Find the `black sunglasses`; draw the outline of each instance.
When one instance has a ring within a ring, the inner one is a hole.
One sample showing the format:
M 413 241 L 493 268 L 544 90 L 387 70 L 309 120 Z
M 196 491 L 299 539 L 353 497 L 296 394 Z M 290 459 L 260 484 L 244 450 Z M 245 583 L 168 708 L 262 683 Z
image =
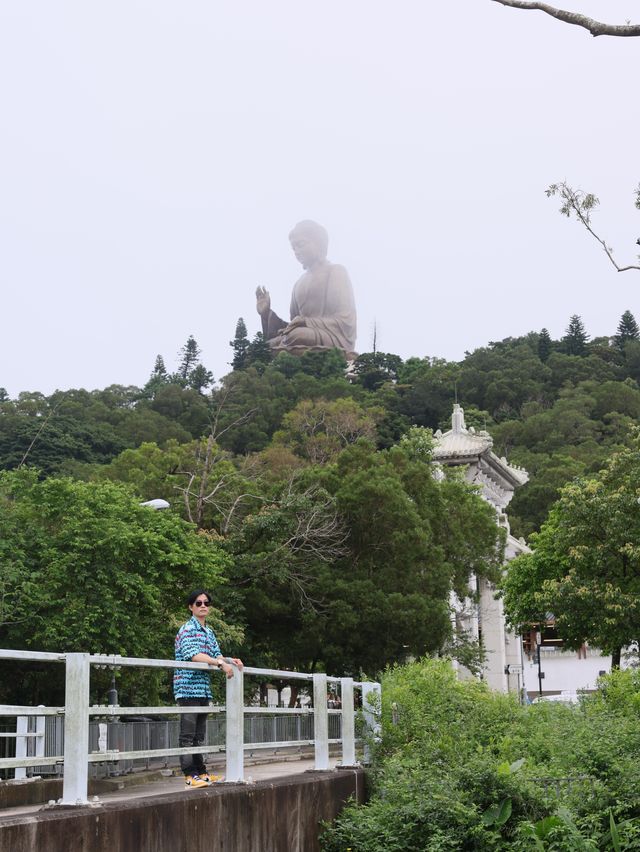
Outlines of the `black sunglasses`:
M 193 605 L 197 607 L 210 607 L 211 603 L 209 600 L 196 600 Z

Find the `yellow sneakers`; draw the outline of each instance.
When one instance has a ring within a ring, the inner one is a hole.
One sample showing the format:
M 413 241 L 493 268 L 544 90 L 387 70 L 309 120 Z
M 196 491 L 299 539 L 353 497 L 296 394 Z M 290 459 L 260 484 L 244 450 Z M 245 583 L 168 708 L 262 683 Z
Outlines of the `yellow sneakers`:
M 200 788 L 209 786 L 210 782 L 208 779 L 208 775 L 198 776 L 200 775 L 186 775 L 185 778 L 185 783 L 187 787 L 194 788 Z
M 202 775 L 201 777 L 207 780 L 208 783 L 211 784 L 223 780 L 223 776 L 215 775 L 211 774 L 207 772 Z

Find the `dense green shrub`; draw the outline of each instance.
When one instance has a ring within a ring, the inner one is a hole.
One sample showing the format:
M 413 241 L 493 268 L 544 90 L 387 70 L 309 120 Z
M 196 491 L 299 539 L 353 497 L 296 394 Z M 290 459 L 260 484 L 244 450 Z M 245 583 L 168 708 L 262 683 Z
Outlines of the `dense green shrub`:
M 640 724 L 640 675 L 636 672 L 618 672 L 604 679 L 597 694 L 585 698 L 578 707 L 550 703 L 523 707 L 513 697 L 491 693 L 482 683 L 459 682 L 446 660 L 427 660 L 388 670 L 383 679 L 382 740 L 375 749 L 374 763 L 370 775 L 372 794 L 367 806 L 350 806 L 323 835 L 324 852 L 434 852 L 441 850 L 515 850 L 640 849 L 640 794 Z

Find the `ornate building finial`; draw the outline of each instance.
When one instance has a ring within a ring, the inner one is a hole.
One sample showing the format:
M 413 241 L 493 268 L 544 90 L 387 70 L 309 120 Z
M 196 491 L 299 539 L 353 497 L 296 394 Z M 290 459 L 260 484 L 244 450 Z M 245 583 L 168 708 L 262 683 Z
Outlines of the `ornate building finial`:
M 453 407 L 452 422 L 452 431 L 459 434 L 466 431 L 466 427 L 464 417 L 464 411 L 458 403 L 455 403 Z

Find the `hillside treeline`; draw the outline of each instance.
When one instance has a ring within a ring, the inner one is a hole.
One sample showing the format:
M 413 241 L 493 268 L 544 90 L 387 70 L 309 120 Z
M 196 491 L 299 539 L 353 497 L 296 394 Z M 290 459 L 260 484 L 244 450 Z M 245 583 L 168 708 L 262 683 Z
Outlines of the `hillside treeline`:
M 448 429 L 454 399 L 463 403 L 468 424 L 491 431 L 497 452 L 529 470 L 532 480 L 515 496 L 510 513 L 514 534 L 527 535 L 543 522 L 559 488 L 574 476 L 599 469 L 613 451 L 627 445 L 640 410 L 640 340 L 634 318 L 626 313 L 613 337 L 589 341 L 579 317 L 572 317 L 564 339 L 553 341 L 545 331 L 486 345 L 457 362 L 376 352 L 361 355 L 348 373 L 339 352 L 271 356 L 259 335 L 250 342 L 240 321 L 232 345 L 232 370 L 215 386 L 192 337 L 183 348 L 176 372 L 169 373 L 159 355 L 146 386 L 59 391 L 49 396 L 28 391 L 12 400 L 0 392 L 0 645 L 48 650 L 83 650 L 140 655 L 170 653 L 172 635 L 185 614 L 179 599 L 198 577 L 206 577 L 219 603 L 216 625 L 228 652 L 235 651 L 259 666 L 373 675 L 386 664 L 429 653 L 450 653 L 472 668 L 481 661 L 481 651 L 462 637 L 451 638 L 449 591 L 465 592 L 470 572 L 496 579 L 500 563 L 500 535 L 491 509 L 453 472 L 440 483 L 430 476 L 431 429 Z M 151 701 L 161 684 L 128 684 L 132 696 Z M 166 498 L 173 508 L 167 513 L 140 508 L 140 501 Z M 4 678 L 5 700 L 18 700 L 13 680 Z
M 516 494 L 510 508 L 512 531 L 522 537 L 539 528 L 561 486 L 575 476 L 598 470 L 611 453 L 628 444 L 629 430 L 640 415 L 640 338 L 634 316 L 626 311 L 614 335 L 590 340 L 579 317 L 571 317 L 565 337 L 554 342 L 545 330 L 492 343 L 467 354 L 460 363 L 430 357 L 402 359 L 395 355 L 377 352 L 360 355 L 348 379 L 339 353 L 308 353 L 299 358 L 283 353 L 272 361 L 258 334 L 250 343 L 241 319 L 232 342 L 233 369 L 210 391 L 211 373 L 200 363 L 198 345 L 190 337 L 175 373 L 167 373 L 160 355 L 145 387 L 113 385 L 102 390 L 60 390 L 49 396 L 27 391 L 10 401 L 0 388 L 0 469 L 10 470 L 25 464 L 37 467 L 43 475 L 66 474 L 85 479 L 110 475 L 120 478 L 130 450 L 150 444 L 169 454 L 211 435 L 226 460 L 240 469 L 256 454 L 268 451 L 272 457 L 287 451 L 294 466 L 328 462 L 343 445 L 365 435 L 379 450 L 394 446 L 412 425 L 447 430 L 455 398 L 464 406 L 467 425 L 487 429 L 493 435 L 495 452 L 528 469 L 532 480 Z M 178 494 L 164 489 L 162 494 L 174 501 Z

